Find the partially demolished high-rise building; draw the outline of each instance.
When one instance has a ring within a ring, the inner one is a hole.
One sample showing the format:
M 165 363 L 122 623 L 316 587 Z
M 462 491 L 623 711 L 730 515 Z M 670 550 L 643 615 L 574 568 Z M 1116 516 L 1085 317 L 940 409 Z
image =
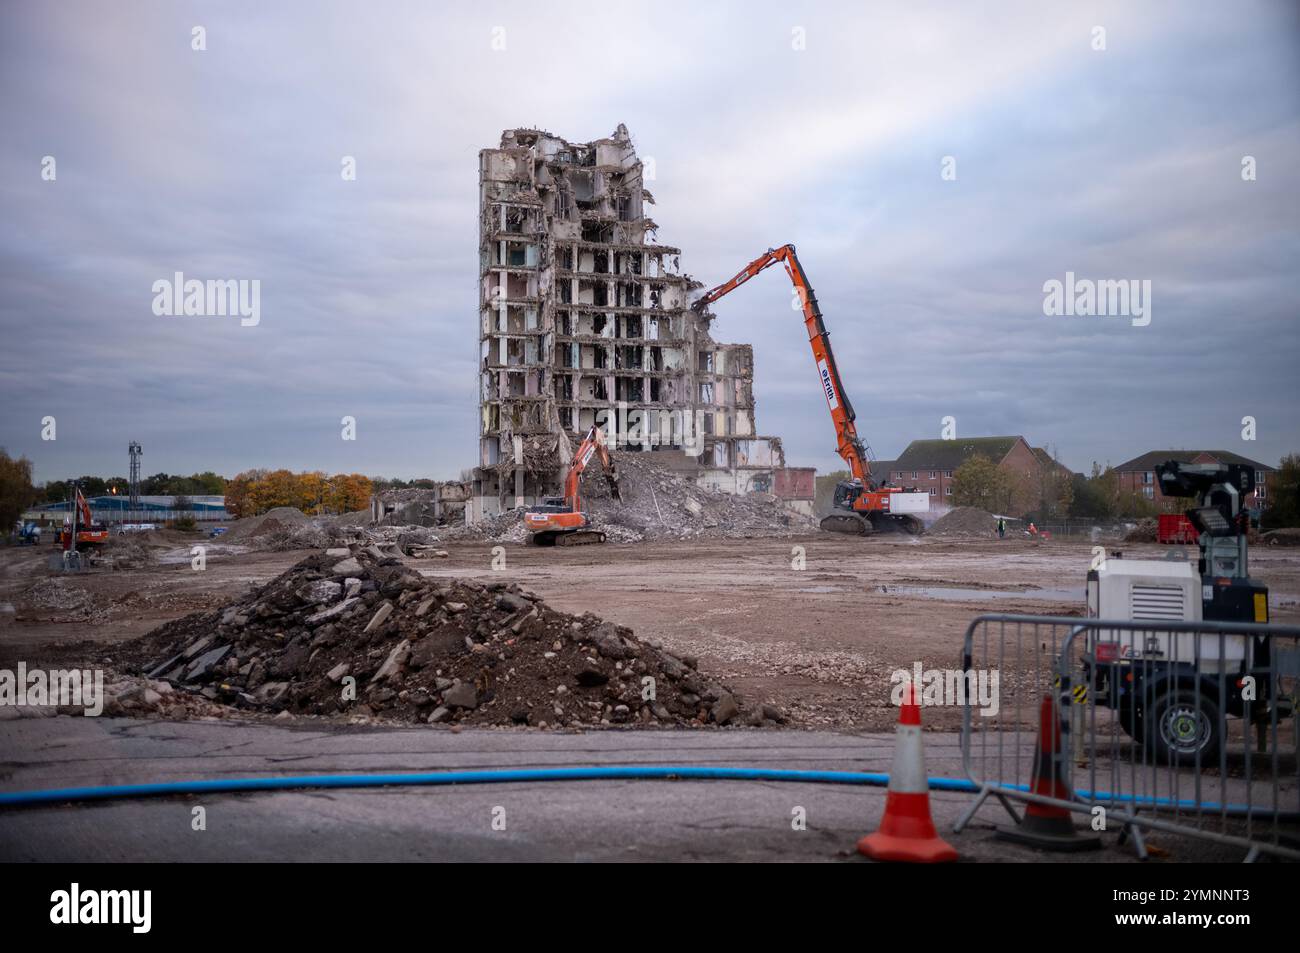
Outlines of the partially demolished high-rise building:
M 689 309 L 690 293 L 702 285 L 680 271 L 680 249 L 656 243 L 646 165 L 638 158 L 626 128 L 620 125 L 611 137 L 579 145 L 537 129 L 507 130 L 498 148 L 480 151 L 480 455 L 472 519 L 555 494 L 573 449 L 594 423 L 620 448 L 660 453 L 664 463 L 692 474 L 699 483 L 731 492 L 772 491 L 784 459 L 779 440 L 755 435 L 752 347 L 715 343 L 709 335 L 710 317 Z

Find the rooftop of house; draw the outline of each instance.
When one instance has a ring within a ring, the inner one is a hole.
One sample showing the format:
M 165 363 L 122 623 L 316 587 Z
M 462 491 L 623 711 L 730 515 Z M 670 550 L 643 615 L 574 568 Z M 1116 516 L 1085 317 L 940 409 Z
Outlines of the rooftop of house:
M 872 477 L 878 481 L 883 481 L 888 479 L 889 473 L 893 470 L 897 469 L 895 460 L 870 460 L 870 470 Z
M 1153 450 L 1113 467 L 1117 472 L 1150 471 L 1158 464 L 1172 460 L 1183 463 L 1190 463 L 1203 456 L 1208 456 L 1221 463 L 1230 464 L 1244 464 L 1258 470 L 1275 471 L 1276 467 L 1256 461 L 1233 452 L 1220 450 Z
M 954 469 L 976 454 L 981 454 L 996 463 L 1001 462 L 1023 436 L 993 436 L 951 439 L 913 440 L 893 464 L 895 470 L 945 470 Z

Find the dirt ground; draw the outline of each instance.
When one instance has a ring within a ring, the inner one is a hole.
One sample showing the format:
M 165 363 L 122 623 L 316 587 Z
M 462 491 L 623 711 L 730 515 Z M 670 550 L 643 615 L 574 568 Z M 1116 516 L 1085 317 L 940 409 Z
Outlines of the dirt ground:
M 788 713 L 794 726 L 879 731 L 891 728 L 898 712 L 889 702 L 889 673 L 919 661 L 928 668 L 958 668 L 964 629 L 980 613 L 1006 612 L 1077 616 L 1083 612 L 1083 584 L 1092 553 L 1088 541 L 968 540 L 904 537 L 861 539 L 820 534 L 797 538 L 613 544 L 565 550 L 462 542 L 445 544 L 447 559 L 408 561 L 425 574 L 520 583 L 562 611 L 595 613 L 675 652 L 699 657 L 700 670 L 749 696 L 772 702 Z M 190 568 L 187 542 L 176 541 L 148 568 L 63 576 L 45 567 L 53 547 L 0 549 L 0 606 L 8 602 L 15 611 L 0 614 L 0 667 L 75 664 L 90 651 L 85 640 L 104 646 L 142 634 L 156 625 L 196 610 L 216 608 L 281 572 L 306 553 L 243 552 L 239 547 L 210 546 L 204 571 Z M 1269 584 L 1274 622 L 1300 622 L 1300 550 L 1262 547 L 1252 551 L 1252 574 Z M 1163 558 L 1168 546 L 1124 544 L 1116 547 L 1129 557 Z M 932 727 L 955 728 L 955 710 L 926 711 Z

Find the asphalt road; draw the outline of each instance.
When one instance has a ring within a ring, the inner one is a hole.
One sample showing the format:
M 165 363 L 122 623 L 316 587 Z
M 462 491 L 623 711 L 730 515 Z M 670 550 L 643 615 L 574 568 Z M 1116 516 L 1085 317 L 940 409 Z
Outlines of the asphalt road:
M 586 781 L 348 790 L 311 790 L 171 797 L 0 810 L 0 860 L 7 861 L 385 861 L 685 860 L 856 861 L 855 842 L 879 824 L 885 789 L 802 783 L 707 781 Z M 529 731 L 308 727 L 220 721 L 169 722 L 106 718 L 52 717 L 0 720 L 1 790 L 256 776 L 624 764 L 691 764 L 889 772 L 894 736 L 797 731 L 602 731 L 574 734 Z M 990 803 L 961 835 L 946 834 L 967 861 L 1040 861 L 1060 858 L 992 839 L 993 824 L 1006 820 L 1002 808 Z M 956 735 L 931 733 L 925 737 L 930 776 L 961 776 Z M 1155 840 L 1169 852 L 1162 860 L 1240 860 L 1240 853 L 1163 835 Z M 967 794 L 931 793 L 936 823 L 946 833 L 973 798 Z M 1071 862 L 1133 862 L 1133 854 L 1110 834 L 1102 851 L 1071 856 Z M 194 808 L 203 807 L 207 829 L 193 830 Z M 806 831 L 791 824 L 798 807 L 806 812 Z

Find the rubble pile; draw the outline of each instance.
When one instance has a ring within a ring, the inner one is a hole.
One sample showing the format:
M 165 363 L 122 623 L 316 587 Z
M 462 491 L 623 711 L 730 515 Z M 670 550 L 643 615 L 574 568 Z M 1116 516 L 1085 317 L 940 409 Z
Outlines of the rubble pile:
M 574 616 L 556 611 L 516 585 L 427 578 L 403 564 L 394 551 L 372 546 L 331 549 L 311 556 L 233 605 L 170 622 L 114 651 L 132 674 L 162 681 L 215 702 L 270 712 L 425 723 L 547 726 L 761 724 L 783 719 L 772 706 L 747 707 L 742 699 L 700 673 L 694 659 L 670 655 L 622 628 L 588 614 Z
M 162 544 L 152 539 L 153 533 L 125 535 L 111 535 L 99 554 L 114 569 L 141 569 L 154 565 L 157 561 L 155 547 Z
M 949 512 L 929 526 L 926 531 L 927 535 L 942 537 L 987 537 L 996 533 L 997 519 L 991 514 L 976 507 L 962 506 L 952 508 Z
M 499 543 L 522 543 L 528 541 L 529 534 L 522 521 L 524 509 L 514 508 L 495 516 L 485 518 L 474 524 L 441 529 L 441 538 L 452 540 L 480 540 Z
M 256 548 L 269 551 L 284 552 L 305 549 L 323 549 L 333 545 L 334 537 L 314 522 L 308 522 L 297 526 L 278 526 L 251 537 Z
M 1153 518 L 1144 518 L 1125 533 L 1124 542 L 1157 542 L 1157 520 Z
M 264 513 L 232 522 L 218 541 L 223 544 L 233 544 L 256 550 L 283 552 L 307 549 L 319 549 L 360 540 L 364 534 L 364 527 L 358 521 L 339 516 L 311 517 L 295 507 L 276 507 Z M 368 521 L 370 511 L 364 511 L 360 514 Z
M 1268 545 L 1293 546 L 1300 546 L 1300 528 L 1280 528 L 1262 534 L 1260 538 L 1261 542 Z
M 680 474 L 652 462 L 650 453 L 619 452 L 612 454 L 619 478 L 619 500 L 613 498 L 600 465 L 593 463 L 583 474 L 580 491 L 583 508 L 610 542 L 635 542 L 666 539 L 780 537 L 804 534 L 816 530 L 815 521 L 788 508 L 779 498 L 769 494 L 739 495 L 703 488 Z M 522 523 L 522 510 L 514 509 L 473 525 L 444 532 L 444 539 L 483 539 L 494 542 L 524 542 L 529 536 Z
M 261 538 L 293 531 L 311 522 L 310 517 L 297 508 L 284 506 L 273 508 L 265 513 L 234 521 L 228 524 L 223 541 L 240 542 L 255 545 Z
M 67 610 L 75 612 L 89 611 L 93 608 L 94 602 L 92 595 L 86 590 L 76 585 L 66 576 L 49 576 L 38 580 L 29 587 L 25 594 L 26 600 L 30 606 L 39 609 Z
M 815 522 L 792 511 L 772 494 L 737 495 L 703 488 L 674 472 L 652 462 L 648 454 L 625 452 L 614 454 L 619 480 L 620 500 L 614 500 L 598 467 L 589 468 L 583 475 L 582 489 L 584 506 L 595 522 L 613 536 L 612 530 L 621 527 L 646 539 L 703 537 L 712 538 L 735 538 L 797 535 L 815 530 Z
M 62 575 L 52 575 L 36 580 L 20 597 L 20 613 L 27 621 L 102 624 L 109 620 L 113 606 L 100 604 L 91 591 L 76 584 L 73 577 Z

